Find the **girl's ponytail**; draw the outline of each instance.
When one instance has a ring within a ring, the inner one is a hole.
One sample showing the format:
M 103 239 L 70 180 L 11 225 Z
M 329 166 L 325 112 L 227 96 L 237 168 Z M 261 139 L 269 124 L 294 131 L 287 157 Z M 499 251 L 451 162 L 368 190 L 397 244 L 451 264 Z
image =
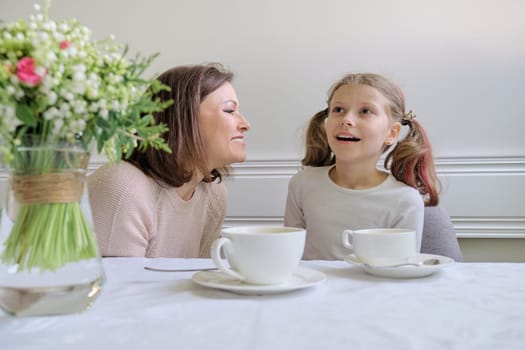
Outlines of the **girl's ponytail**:
M 384 162 L 385 169 L 390 169 L 392 174 L 397 180 L 405 183 L 417 189 L 423 196 L 426 206 L 436 206 L 439 202 L 439 189 L 440 183 L 435 172 L 430 142 L 425 131 L 421 125 L 410 112 L 402 118 L 401 123 L 409 126 L 409 130 L 407 134 L 387 156 Z
M 301 163 L 305 166 L 323 166 L 335 164 L 335 160 L 328 143 L 326 132 L 324 125 L 325 120 L 328 116 L 328 108 L 327 108 L 317 113 L 311 118 L 306 131 L 306 153 Z

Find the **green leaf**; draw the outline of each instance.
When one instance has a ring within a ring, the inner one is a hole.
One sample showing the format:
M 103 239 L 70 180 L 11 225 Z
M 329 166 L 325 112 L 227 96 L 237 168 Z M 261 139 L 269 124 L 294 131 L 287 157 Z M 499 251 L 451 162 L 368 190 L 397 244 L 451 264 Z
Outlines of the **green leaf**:
M 29 106 L 21 104 L 18 104 L 16 110 L 16 115 L 19 120 L 24 124 L 29 127 L 33 127 L 37 126 L 37 119 L 32 110 Z

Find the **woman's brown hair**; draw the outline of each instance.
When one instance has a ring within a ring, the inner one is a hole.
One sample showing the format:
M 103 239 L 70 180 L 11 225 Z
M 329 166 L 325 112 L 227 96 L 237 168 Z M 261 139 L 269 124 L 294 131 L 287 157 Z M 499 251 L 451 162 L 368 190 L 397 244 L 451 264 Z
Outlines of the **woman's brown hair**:
M 385 168 L 390 170 L 393 175 L 397 180 L 417 189 L 424 197 L 426 206 L 436 206 L 439 202 L 439 180 L 435 172 L 431 147 L 429 140 L 424 129 L 411 112 L 406 112 L 404 95 L 399 87 L 387 79 L 379 75 L 371 73 L 363 73 L 361 74 L 349 74 L 338 81 L 330 88 L 328 95 L 328 106 L 337 89 L 344 85 L 366 85 L 376 89 L 389 101 L 388 115 L 394 122 L 398 122 L 409 127 L 408 133 L 394 148 L 386 157 L 384 163 Z M 306 166 L 325 166 L 335 164 L 335 158 L 329 146 L 324 123 L 330 111 L 326 108 L 316 114 L 311 118 L 306 131 L 306 153 L 301 163 Z M 383 151 L 387 151 L 388 146 Z
M 233 73 L 226 70 L 219 64 L 206 64 L 204 65 L 192 65 L 175 67 L 161 74 L 157 79 L 164 84 L 170 87 L 170 91 L 161 91 L 153 96 L 163 101 L 173 100 L 173 104 L 161 112 L 154 113 L 155 122 L 167 125 L 169 131 L 163 136 L 173 153 L 169 153 L 149 148 L 144 151 L 135 150 L 127 160 L 137 167 L 160 184 L 169 186 L 178 187 L 191 180 L 196 170 L 205 175 L 204 181 L 211 182 L 229 174 L 229 166 L 218 169 L 208 169 L 206 148 L 200 132 L 198 118 L 199 107 L 204 98 L 227 82 L 231 82 L 233 78 Z

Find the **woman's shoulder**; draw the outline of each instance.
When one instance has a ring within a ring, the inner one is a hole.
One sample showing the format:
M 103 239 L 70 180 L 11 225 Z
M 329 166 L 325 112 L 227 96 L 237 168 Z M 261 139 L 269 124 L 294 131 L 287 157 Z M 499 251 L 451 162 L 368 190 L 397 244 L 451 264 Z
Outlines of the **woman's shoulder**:
M 207 198 L 213 203 L 221 202 L 225 202 L 227 198 L 227 189 L 224 182 L 215 181 L 210 183 L 201 182 L 199 186 L 200 186 L 201 190 L 205 193 Z
M 153 208 L 159 197 L 161 190 L 159 185 L 151 178 L 146 175 L 139 169 L 130 163 L 125 161 L 111 164 L 106 164 L 102 166 L 89 176 L 87 182 L 90 201 L 92 206 L 97 206 L 101 210 L 132 212 L 136 211 L 138 207 L 146 208 L 148 212 L 152 208 Z
M 155 181 L 143 173 L 142 171 L 132 164 L 126 161 L 121 161 L 117 163 L 109 163 L 105 164 L 100 167 L 90 175 L 88 177 L 88 185 L 90 190 L 104 190 L 109 188 L 113 189 L 118 188 L 126 188 L 132 186 L 137 189 L 146 187 L 148 188 L 153 187 L 156 185 Z
M 217 182 L 216 181 L 209 183 L 201 182 L 199 185 L 199 189 L 201 193 L 199 202 L 206 203 L 207 211 L 207 216 L 210 218 L 223 218 L 225 214 L 227 205 L 227 188 L 223 182 Z

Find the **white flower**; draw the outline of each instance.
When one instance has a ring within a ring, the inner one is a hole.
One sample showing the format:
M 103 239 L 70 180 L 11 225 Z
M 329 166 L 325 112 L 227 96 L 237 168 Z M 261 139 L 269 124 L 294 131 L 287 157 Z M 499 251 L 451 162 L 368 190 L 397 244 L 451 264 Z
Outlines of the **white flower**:
M 55 135 L 59 135 L 61 131 L 63 124 L 63 120 L 58 118 L 54 120 L 53 127 L 53 134 Z
M 65 22 L 61 23 L 60 23 L 58 27 L 61 32 L 65 32 L 69 31 L 69 25 Z
M 86 91 L 86 86 L 84 82 L 85 81 L 79 80 L 81 81 L 76 81 L 72 84 L 71 89 L 71 91 L 75 94 L 79 95 L 83 95 Z
M 51 21 L 44 23 L 43 27 L 47 30 L 52 32 L 56 30 L 56 23 L 54 21 Z
M 49 105 L 54 105 L 56 102 L 58 98 L 57 94 L 53 91 L 49 91 L 47 95 L 47 101 Z
M 74 113 L 78 114 L 82 114 L 86 112 L 86 102 L 83 100 L 77 100 L 73 101 L 71 105 L 72 105 Z
M 73 68 L 74 71 L 77 72 L 85 73 L 86 71 L 86 66 L 83 64 L 76 64 L 78 65 L 74 65 Z
M 20 89 L 16 90 L 15 94 L 15 98 L 18 100 L 20 100 L 23 96 L 24 98 L 24 91 Z
M 76 81 L 85 81 L 86 79 L 85 73 L 81 71 L 75 71 L 73 75 L 73 80 Z
M 95 88 L 89 87 L 88 87 L 86 91 L 86 94 L 88 98 L 92 99 L 96 99 L 99 95 L 99 90 Z M 94 104 L 91 105 L 95 105 L 98 111 L 98 105 Z
M 97 103 L 91 103 L 90 105 L 89 103 L 88 111 L 92 113 L 96 113 L 99 109 L 99 107 Z
M 39 39 L 43 42 L 45 42 L 49 40 L 49 35 L 45 32 L 41 32 L 39 36 Z
M 59 115 L 59 111 L 54 107 L 52 107 L 43 113 L 44 119 L 48 120 L 52 120 L 53 119 Z
M 35 72 L 38 75 L 42 77 L 46 74 L 46 69 L 44 67 L 38 66 L 40 67 L 36 67 Z
M 51 62 L 55 62 L 57 59 L 57 57 L 55 53 L 56 52 L 50 51 L 47 54 L 47 59 Z
M 62 97 L 64 97 L 66 100 L 71 101 L 74 99 L 74 94 L 69 91 L 67 91 L 63 90 Z
M 47 95 L 49 93 L 53 86 L 53 82 L 54 82 L 53 78 L 48 75 L 46 76 L 44 76 L 41 83 L 40 89 L 43 93 Z

